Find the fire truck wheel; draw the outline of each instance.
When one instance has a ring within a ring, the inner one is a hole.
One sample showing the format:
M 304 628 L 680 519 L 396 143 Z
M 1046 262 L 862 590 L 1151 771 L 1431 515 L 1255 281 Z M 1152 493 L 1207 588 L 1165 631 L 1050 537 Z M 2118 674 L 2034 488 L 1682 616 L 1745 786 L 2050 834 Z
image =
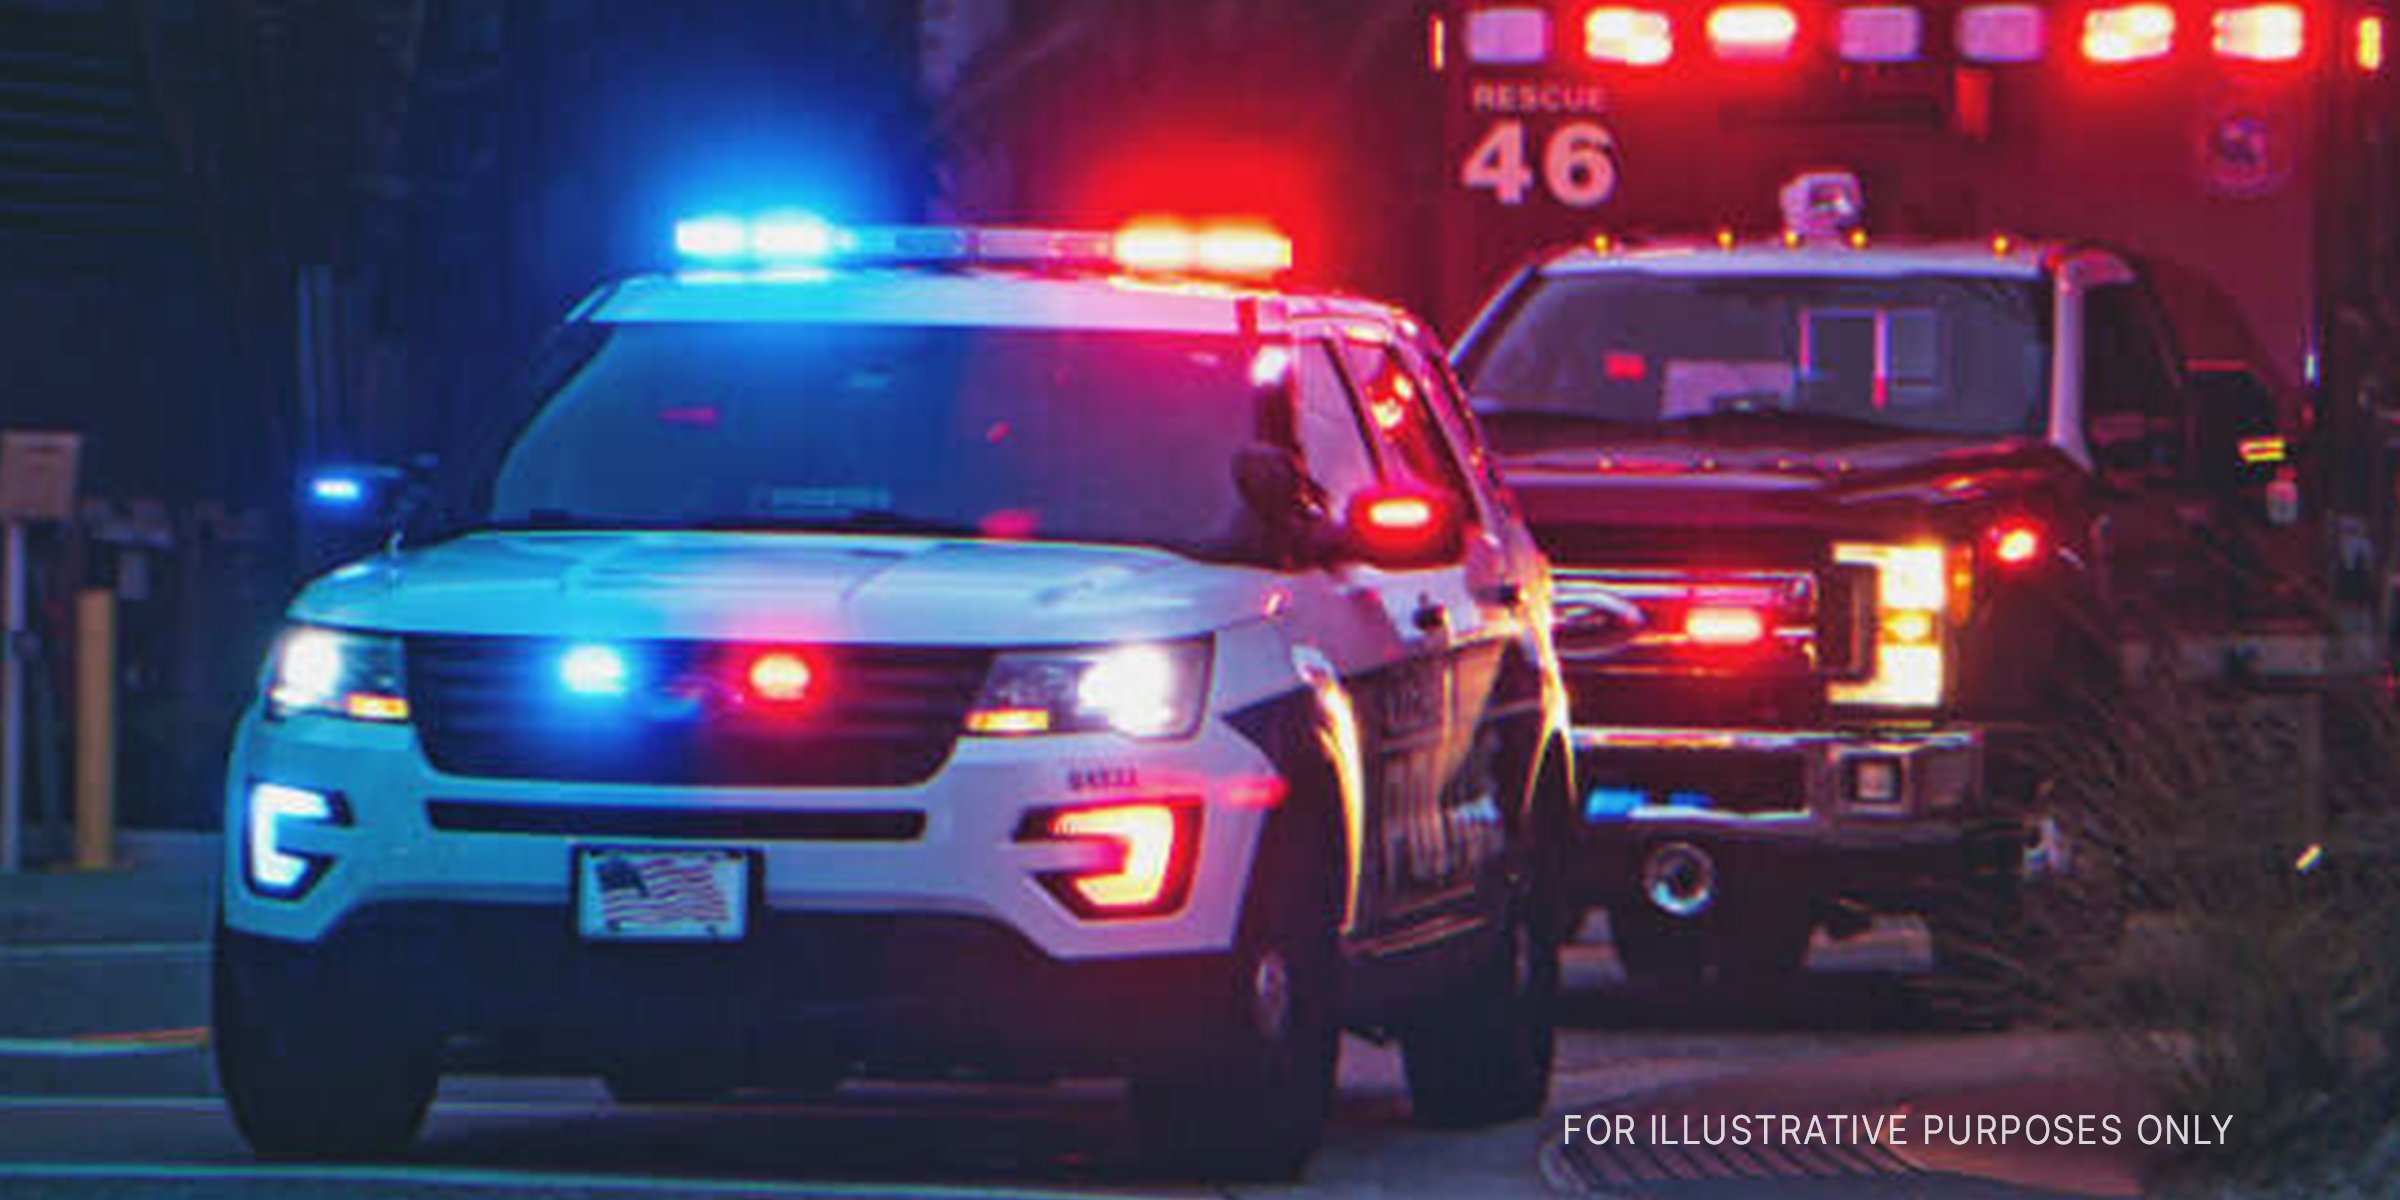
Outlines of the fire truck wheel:
M 1429 1006 L 1401 1034 L 1403 1062 L 1415 1120 L 1427 1126 L 1454 1128 L 1482 1126 L 1536 1115 L 1547 1096 L 1555 1048 L 1555 1009 L 1560 976 L 1559 947 L 1530 896 L 1513 904 L 1503 935 L 1493 939 L 1475 970 L 1450 994 Z
M 1247 1181 L 1296 1177 L 1318 1145 L 1333 1092 L 1340 1033 L 1334 1008 L 1336 953 L 1329 858 L 1319 837 L 1272 839 L 1253 878 L 1259 881 L 1245 910 L 1240 934 L 1207 1027 L 1196 1031 L 1195 1049 L 1168 1067 L 1137 1073 L 1131 1082 L 1134 1117 L 1145 1163 L 1174 1178 Z

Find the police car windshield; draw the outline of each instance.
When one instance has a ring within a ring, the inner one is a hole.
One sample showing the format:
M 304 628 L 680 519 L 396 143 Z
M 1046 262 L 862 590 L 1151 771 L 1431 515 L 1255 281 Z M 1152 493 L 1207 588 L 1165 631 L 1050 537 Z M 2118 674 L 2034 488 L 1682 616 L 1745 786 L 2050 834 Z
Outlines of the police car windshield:
M 1544 277 L 1465 365 L 1476 407 L 1504 446 L 1622 436 L 1616 427 L 1672 425 L 1677 435 L 1712 436 L 1730 428 L 1728 415 L 1761 435 L 1846 440 L 1903 434 L 1987 436 L 2040 434 L 2050 354 L 2045 290 L 2034 280 L 1925 275 L 1878 278 L 1681 276 L 1614 272 Z
M 1246 559 L 1252 541 L 1230 464 L 1255 433 L 1248 344 L 1232 336 L 1032 329 L 891 327 L 841 324 L 696 323 L 603 325 L 604 339 L 553 392 L 506 453 L 490 483 L 484 525 L 505 528 L 635 528 L 919 533 L 1154 545 L 1210 559 Z

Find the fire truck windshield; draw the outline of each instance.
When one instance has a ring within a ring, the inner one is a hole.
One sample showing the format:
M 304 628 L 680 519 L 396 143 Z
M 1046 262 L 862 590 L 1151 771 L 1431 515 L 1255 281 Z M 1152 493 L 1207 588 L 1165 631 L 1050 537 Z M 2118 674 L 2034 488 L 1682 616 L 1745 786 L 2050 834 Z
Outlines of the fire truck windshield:
M 1712 427 L 1727 415 L 1793 437 L 1840 440 L 1902 433 L 1975 437 L 2037 435 L 2044 429 L 2050 354 L 2047 292 L 2039 280 L 1928 274 L 1880 277 L 1678 275 L 1630 270 L 1545 275 L 1472 349 L 1464 370 L 1476 409 L 1505 447 L 1510 443 L 1607 440 L 1627 427 L 1695 422 Z

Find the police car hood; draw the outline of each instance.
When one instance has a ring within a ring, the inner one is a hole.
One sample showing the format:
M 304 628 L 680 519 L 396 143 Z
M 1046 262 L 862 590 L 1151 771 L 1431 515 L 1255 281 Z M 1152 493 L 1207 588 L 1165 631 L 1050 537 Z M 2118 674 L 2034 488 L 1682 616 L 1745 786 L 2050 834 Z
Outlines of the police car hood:
M 966 645 L 1066 644 L 1174 636 L 1211 630 L 1258 611 L 1274 577 L 1265 571 L 1197 562 L 1165 551 L 1104 545 L 845 535 L 663 532 L 479 533 L 407 553 L 370 559 L 337 570 L 308 587 L 292 607 L 295 618 L 338 626 L 409 633 Z

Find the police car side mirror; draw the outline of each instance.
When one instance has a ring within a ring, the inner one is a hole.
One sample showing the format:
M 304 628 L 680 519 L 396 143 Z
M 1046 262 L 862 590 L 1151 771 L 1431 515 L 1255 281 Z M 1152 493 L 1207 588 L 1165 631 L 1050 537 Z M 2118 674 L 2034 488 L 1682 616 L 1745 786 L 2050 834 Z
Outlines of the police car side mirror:
M 1423 568 L 1457 561 L 1463 551 L 1463 521 L 1457 506 L 1445 495 L 1420 488 L 1380 485 L 1359 491 L 1351 500 L 1344 527 L 1345 545 L 1353 557 L 1374 566 L 1389 569 Z

